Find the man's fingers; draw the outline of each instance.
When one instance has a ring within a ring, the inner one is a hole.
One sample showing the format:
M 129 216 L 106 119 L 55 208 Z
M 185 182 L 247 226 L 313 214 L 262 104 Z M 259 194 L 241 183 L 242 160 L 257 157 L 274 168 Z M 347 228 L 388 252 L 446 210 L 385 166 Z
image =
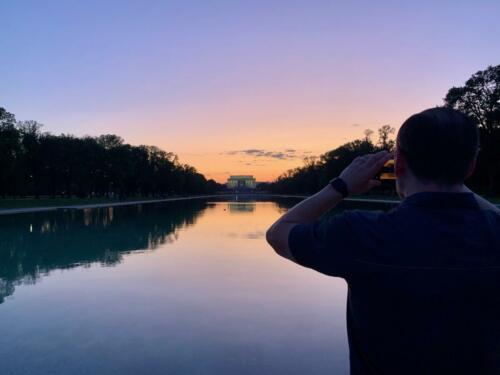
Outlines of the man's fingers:
M 382 158 L 372 165 L 370 168 L 371 173 L 375 174 L 379 172 L 391 157 L 392 156 L 388 156 L 383 158 Z
M 381 168 L 385 162 L 390 159 L 391 155 L 391 154 L 386 151 L 381 151 L 373 155 L 372 153 L 372 155 L 368 161 L 367 160 L 366 166 L 370 168 Z
M 361 163 L 365 163 L 371 156 L 371 154 L 367 154 L 365 155 L 359 156 L 355 158 L 355 160 Z
M 392 153 L 385 151 L 380 151 L 380 152 L 358 156 L 355 160 L 357 167 L 361 173 L 366 173 L 366 175 L 371 176 L 375 175 L 383 166 L 386 162 L 392 158 Z
M 368 165 L 371 163 L 379 156 L 380 152 L 378 153 L 374 153 L 362 155 L 355 158 L 357 161 L 365 163 Z

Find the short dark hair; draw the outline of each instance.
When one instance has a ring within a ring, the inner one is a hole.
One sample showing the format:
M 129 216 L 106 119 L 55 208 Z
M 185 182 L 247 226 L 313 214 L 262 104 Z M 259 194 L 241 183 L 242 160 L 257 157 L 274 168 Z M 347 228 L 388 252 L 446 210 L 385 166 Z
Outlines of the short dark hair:
M 466 179 L 469 168 L 477 154 L 479 143 L 478 129 L 473 119 L 458 111 L 444 106 L 425 110 L 408 118 L 402 125 L 397 136 L 397 142 L 398 148 L 405 157 L 410 169 L 418 179 L 449 185 L 461 183 Z

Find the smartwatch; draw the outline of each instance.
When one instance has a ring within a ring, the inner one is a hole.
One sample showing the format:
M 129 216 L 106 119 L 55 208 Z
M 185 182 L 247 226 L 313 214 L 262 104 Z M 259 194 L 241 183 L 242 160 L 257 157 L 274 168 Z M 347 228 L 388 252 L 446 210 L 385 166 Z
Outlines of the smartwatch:
M 338 177 L 333 179 L 332 179 L 329 184 L 338 192 L 342 195 L 343 198 L 347 197 L 349 194 L 348 190 L 347 185 L 344 180 Z

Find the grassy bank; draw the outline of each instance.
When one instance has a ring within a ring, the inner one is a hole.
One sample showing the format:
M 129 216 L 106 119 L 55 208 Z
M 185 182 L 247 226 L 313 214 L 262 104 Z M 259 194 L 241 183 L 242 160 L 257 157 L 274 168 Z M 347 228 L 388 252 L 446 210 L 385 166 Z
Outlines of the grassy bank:
M 99 197 L 101 198 L 65 198 L 59 197 L 57 198 L 41 198 L 37 199 L 33 198 L 11 199 L 10 198 L 4 199 L 0 199 L 0 209 L 36 208 L 37 207 L 54 207 L 76 205 L 83 205 L 94 204 L 111 203 L 143 200 L 149 200 L 157 199 L 159 198 L 130 197 L 122 199 Z

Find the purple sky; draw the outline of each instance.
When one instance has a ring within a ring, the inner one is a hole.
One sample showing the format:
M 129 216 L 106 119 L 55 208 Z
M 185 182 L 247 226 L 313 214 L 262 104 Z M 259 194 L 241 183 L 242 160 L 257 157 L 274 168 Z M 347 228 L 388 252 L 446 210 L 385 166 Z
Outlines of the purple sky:
M 89 134 L 116 133 L 132 144 L 153 144 L 179 154 L 181 161 L 192 164 L 208 176 L 222 181 L 230 174 L 255 174 L 259 180 L 272 179 L 287 169 L 299 165 L 303 156 L 320 154 L 344 142 L 361 136 L 364 129 L 388 124 L 397 127 L 409 114 L 440 104 L 449 87 L 462 84 L 473 72 L 499 63 L 500 1 L 118 1 L 27 1 L 5 0 L 0 5 L 1 23 L 0 104 L 21 120 L 35 119 L 45 124 L 45 130 L 55 133 Z

